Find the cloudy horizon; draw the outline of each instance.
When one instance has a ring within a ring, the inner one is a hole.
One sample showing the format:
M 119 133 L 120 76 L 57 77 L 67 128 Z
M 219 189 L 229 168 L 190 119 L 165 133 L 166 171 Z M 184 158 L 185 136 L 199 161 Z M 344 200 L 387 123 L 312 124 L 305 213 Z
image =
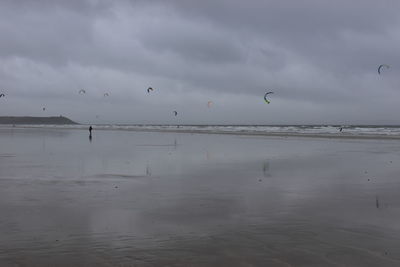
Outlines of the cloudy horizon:
M 396 1 L 264 1 L 212 0 L 200 1 L 107 1 L 103 0 L 71 1 L 6 1 L 0 1 L 0 91 L 7 96 L 0 99 L 0 116 L 64 116 L 81 123 L 213 124 L 400 124 L 399 86 L 400 60 L 397 50 L 400 45 L 400 2 Z M 270 104 L 265 103 L 263 97 L 266 91 L 273 91 Z M 376 70 L 381 63 L 391 65 L 379 75 Z M 147 94 L 148 86 L 156 89 Z M 79 94 L 79 89 L 85 89 L 86 94 Z M 208 108 L 207 101 L 213 101 L 213 105 Z

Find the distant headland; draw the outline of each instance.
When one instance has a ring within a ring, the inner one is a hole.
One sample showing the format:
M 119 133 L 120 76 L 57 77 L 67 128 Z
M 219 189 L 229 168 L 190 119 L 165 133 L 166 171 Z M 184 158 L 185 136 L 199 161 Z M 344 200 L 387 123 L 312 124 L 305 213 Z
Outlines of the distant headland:
M 23 116 L 19 117 L 11 116 L 0 116 L 0 124 L 51 124 L 58 125 L 75 124 L 79 124 L 75 122 L 66 117 L 61 116 L 53 117 L 39 117 Z

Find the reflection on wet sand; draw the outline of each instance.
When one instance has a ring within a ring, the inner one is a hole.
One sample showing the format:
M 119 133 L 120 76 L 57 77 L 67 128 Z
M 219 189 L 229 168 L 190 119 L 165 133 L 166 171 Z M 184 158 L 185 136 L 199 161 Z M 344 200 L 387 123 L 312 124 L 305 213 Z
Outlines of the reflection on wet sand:
M 33 129 L 14 132 L 0 130 L 0 250 L 0 266 L 246 266 L 400 266 L 399 230 L 400 204 L 398 175 L 400 166 L 388 163 L 400 161 L 400 145 L 394 141 L 308 140 L 293 138 L 261 138 L 212 135 L 201 135 L 112 131 L 96 131 L 96 142 L 88 143 L 86 135 L 77 130 L 57 130 L 65 133 L 51 134 Z M 204 156 L 205 151 L 213 152 L 211 157 Z M 43 139 L 47 145 L 43 150 Z
M 267 161 L 266 160 L 263 164 L 263 173 L 264 177 L 270 177 L 271 175 L 269 171 L 270 171 L 270 163 Z

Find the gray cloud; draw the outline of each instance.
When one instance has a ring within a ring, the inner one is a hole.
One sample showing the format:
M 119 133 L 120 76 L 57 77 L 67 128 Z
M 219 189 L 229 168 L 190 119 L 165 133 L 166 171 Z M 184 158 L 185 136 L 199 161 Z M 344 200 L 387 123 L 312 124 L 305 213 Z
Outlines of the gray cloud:
M 400 70 L 400 56 L 397 52 L 400 42 L 400 22 L 397 14 L 400 4 L 396 1 L 262 1 L 254 0 L 245 2 L 236 0 L 200 1 L 108 1 L 104 0 L 77 1 L 1 1 L 0 6 L 0 88 L 8 94 L 0 106 L 1 115 L 44 115 L 40 107 L 47 105 L 46 116 L 63 114 L 82 122 L 171 123 L 396 123 L 400 106 L 394 101 L 400 97 L 397 74 Z M 268 106 L 263 103 L 262 96 L 266 90 L 275 91 L 272 103 Z M 393 66 L 379 77 L 375 68 L 383 62 Z M 157 89 L 151 95 L 144 91 L 149 85 Z M 211 98 L 215 104 L 212 111 L 205 106 Z M 84 97 L 76 93 L 83 87 L 89 92 Z M 171 110 L 179 110 L 179 118 L 171 117 Z M 111 92 L 106 100 L 102 96 L 105 91 Z

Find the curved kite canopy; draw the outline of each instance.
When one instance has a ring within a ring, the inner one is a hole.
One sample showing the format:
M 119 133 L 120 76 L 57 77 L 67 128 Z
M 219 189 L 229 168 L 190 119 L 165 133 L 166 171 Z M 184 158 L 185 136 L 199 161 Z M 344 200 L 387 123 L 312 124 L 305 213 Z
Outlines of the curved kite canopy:
M 5 97 L 5 95 L 6 94 L 2 93 L 0 94 L 0 98 L 3 97 Z
M 213 104 L 213 102 L 212 101 L 208 101 L 207 105 L 209 109 Z
M 270 102 L 267 98 L 268 93 L 269 94 L 273 94 L 273 92 L 268 92 L 264 95 L 264 99 L 267 104 L 271 103 Z
M 178 112 L 177 111 L 173 111 L 174 115 L 177 116 L 178 114 Z
M 150 91 L 154 91 L 155 90 L 151 87 L 148 87 L 147 92 L 150 93 Z
M 389 69 L 390 67 L 390 66 L 386 64 L 383 64 L 379 65 L 378 69 L 378 73 L 381 74 L 382 67 L 383 68 Z
M 82 90 L 79 90 L 79 94 L 86 94 L 86 91 L 84 89 L 80 89 Z

